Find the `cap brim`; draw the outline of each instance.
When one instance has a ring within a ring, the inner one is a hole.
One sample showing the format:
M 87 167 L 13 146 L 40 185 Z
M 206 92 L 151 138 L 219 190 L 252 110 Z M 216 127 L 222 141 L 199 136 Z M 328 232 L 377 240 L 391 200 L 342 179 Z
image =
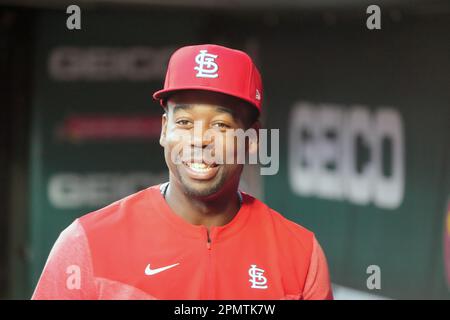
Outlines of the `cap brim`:
M 245 101 L 252 105 L 254 107 L 255 107 L 258 112 L 260 112 L 260 108 L 251 100 L 246 98 L 246 97 L 238 95 L 222 90 L 209 87 L 197 86 L 191 86 L 189 87 L 184 87 L 168 89 L 163 89 L 158 91 L 153 94 L 153 99 L 158 100 L 159 100 L 162 106 L 164 106 L 162 102 L 164 100 L 162 99 L 167 99 L 170 95 L 176 92 L 188 90 L 197 90 L 213 92 L 221 93 L 226 95 L 240 99 Z

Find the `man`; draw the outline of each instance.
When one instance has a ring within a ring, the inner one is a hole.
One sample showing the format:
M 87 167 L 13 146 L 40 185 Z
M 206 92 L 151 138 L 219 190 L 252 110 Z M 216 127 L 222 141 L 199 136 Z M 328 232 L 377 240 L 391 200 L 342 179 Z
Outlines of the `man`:
M 239 130 L 257 130 L 263 92 L 260 74 L 248 55 L 240 51 L 216 45 L 200 45 L 180 48 L 170 58 L 164 89 L 153 94 L 164 108 L 160 141 L 170 175 L 168 183 L 150 187 L 76 220 L 60 235 L 51 252 L 33 296 L 34 299 L 332 299 L 332 295 L 326 259 L 313 233 L 287 219 L 258 200 L 238 189 L 243 164 L 238 161 L 237 139 L 227 133 Z M 255 152 L 258 143 L 248 138 L 244 143 L 246 156 Z

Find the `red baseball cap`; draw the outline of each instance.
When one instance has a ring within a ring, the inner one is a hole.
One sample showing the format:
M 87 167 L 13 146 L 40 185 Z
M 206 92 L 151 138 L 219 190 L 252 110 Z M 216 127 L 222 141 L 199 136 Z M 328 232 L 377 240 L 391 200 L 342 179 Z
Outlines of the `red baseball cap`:
M 170 94 L 180 90 L 203 90 L 223 93 L 246 101 L 261 111 L 262 96 L 263 90 L 261 76 L 258 70 L 250 57 L 245 53 L 241 51 L 213 44 L 204 44 L 183 47 L 175 51 L 170 58 L 163 89 L 158 91 L 153 94 L 153 98 L 160 101 L 161 105 L 164 105 L 164 101 Z

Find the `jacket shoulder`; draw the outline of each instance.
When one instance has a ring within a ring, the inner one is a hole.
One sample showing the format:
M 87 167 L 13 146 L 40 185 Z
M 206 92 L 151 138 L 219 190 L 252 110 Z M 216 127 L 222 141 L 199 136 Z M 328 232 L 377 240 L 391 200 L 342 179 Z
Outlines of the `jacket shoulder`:
M 305 227 L 287 218 L 277 211 L 271 208 L 266 204 L 259 200 L 247 194 L 245 196 L 251 199 L 254 210 L 258 212 L 258 218 L 263 220 L 265 224 L 270 224 L 274 229 L 279 239 L 284 242 L 292 243 L 293 240 L 297 240 L 296 242 L 300 244 L 309 251 L 311 251 L 315 235 L 314 233 Z
M 132 219 L 143 212 L 149 212 L 151 205 L 148 200 L 160 186 L 155 185 L 125 197 L 110 204 L 102 208 L 86 214 L 78 219 L 83 228 L 88 232 L 94 229 L 100 229 L 115 226 L 119 226 L 126 220 Z

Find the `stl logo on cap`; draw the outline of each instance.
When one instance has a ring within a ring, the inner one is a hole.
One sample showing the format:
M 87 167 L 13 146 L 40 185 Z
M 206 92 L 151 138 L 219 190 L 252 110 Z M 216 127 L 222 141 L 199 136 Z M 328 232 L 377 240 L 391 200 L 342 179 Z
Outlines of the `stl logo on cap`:
M 196 75 L 196 77 L 212 78 L 217 78 L 218 76 L 217 72 L 218 70 L 218 66 L 216 62 L 215 64 L 215 59 L 219 56 L 217 55 L 211 54 L 206 51 L 208 50 L 200 50 L 200 52 L 195 58 L 195 62 L 199 65 L 193 68 L 198 71 Z

